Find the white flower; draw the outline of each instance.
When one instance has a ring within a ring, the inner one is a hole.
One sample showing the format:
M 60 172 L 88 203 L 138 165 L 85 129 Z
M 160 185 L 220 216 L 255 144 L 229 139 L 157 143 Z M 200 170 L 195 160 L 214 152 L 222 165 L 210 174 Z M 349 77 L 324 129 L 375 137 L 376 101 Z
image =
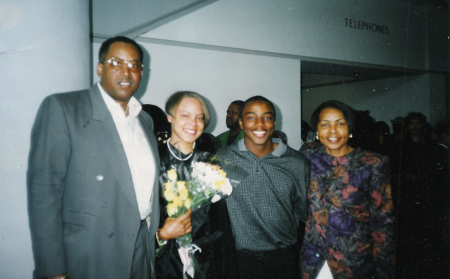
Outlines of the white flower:
M 229 181 L 229 179 L 226 179 L 226 182 L 223 184 L 221 189 L 223 193 L 229 196 L 229 194 L 230 196 L 233 190 L 232 186 Z
M 192 180 L 189 186 L 191 193 L 195 193 L 194 196 L 203 195 L 207 199 L 212 198 L 211 202 L 216 202 L 221 199 L 222 194 L 230 195 L 232 192 L 232 186 L 229 181 L 226 177 L 226 172 L 221 169 L 220 167 L 206 163 L 200 162 L 193 162 L 191 166 L 192 168 L 191 174 Z
M 216 194 L 215 194 L 211 200 L 212 203 L 214 203 L 220 200 L 221 199 L 220 195 Z

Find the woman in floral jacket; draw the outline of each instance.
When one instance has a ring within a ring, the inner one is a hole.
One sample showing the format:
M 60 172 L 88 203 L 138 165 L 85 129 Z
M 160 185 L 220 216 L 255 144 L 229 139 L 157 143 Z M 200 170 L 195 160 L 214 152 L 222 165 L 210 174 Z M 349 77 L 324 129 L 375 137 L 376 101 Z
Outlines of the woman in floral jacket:
M 348 146 L 348 139 L 352 137 L 351 131 L 355 122 L 355 117 L 351 108 L 338 101 L 329 101 L 320 105 L 314 112 L 311 120 L 313 125 L 317 130 L 316 138 L 321 143 L 305 144 L 301 150 L 311 162 L 312 168 L 311 186 L 309 192 L 310 212 L 306 228 L 302 251 L 302 270 L 304 279 L 315 278 L 322 269 L 331 271 L 333 278 L 393 278 L 394 270 L 394 219 L 391 192 L 391 187 L 389 183 L 389 168 L 387 158 L 378 154 Z

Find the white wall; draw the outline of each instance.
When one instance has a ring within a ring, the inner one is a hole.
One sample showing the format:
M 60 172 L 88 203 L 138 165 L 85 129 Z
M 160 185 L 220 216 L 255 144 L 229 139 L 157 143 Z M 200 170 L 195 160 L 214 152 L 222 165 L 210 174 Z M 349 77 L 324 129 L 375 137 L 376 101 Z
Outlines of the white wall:
M 0 144 L 0 278 L 15 279 L 31 278 L 34 267 L 28 221 L 26 191 L 26 175 L 31 127 L 39 105 L 44 97 L 52 93 L 88 88 L 90 79 L 89 66 L 89 9 L 87 1 L 32 1 L 22 0 L 8 1 L 2 0 L 0 5 L 0 83 L 2 87 L 0 93 L 2 100 L 0 104 L 0 124 L 2 131 Z
M 299 0 L 225 0 L 221 0 L 213 3 L 206 7 L 145 34 L 141 37 L 210 45 L 304 56 L 382 65 L 423 69 L 427 67 L 425 52 L 428 51 L 428 44 L 424 37 L 427 31 L 428 21 L 427 8 L 405 1 L 376 0 L 360 2 L 352 0 L 323 0 L 319 1 Z M 346 18 L 389 26 L 389 35 L 375 32 L 346 27 Z M 430 34 L 428 39 L 432 40 L 437 34 Z

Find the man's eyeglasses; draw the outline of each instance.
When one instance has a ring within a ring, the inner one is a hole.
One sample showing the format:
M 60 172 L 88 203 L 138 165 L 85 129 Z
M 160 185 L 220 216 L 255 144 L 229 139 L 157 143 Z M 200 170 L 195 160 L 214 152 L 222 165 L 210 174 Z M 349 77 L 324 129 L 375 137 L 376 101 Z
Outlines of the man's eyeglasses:
M 112 71 L 117 71 L 122 70 L 124 65 L 131 71 L 133 72 L 137 72 L 141 71 L 144 65 L 142 63 L 132 60 L 125 60 L 118 58 L 115 57 L 111 58 L 106 61 L 102 62 L 102 64 L 108 63 L 109 66 Z

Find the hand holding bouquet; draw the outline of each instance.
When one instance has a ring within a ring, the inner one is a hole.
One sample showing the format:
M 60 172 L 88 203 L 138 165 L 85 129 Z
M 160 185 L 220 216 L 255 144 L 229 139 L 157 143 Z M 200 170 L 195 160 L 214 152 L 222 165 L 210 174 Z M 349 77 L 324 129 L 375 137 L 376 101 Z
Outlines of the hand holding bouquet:
M 164 173 L 160 177 L 164 199 L 168 202 L 166 208 L 169 217 L 176 218 L 187 212 L 191 208 L 195 211 L 203 207 L 227 197 L 232 194 L 233 189 L 247 174 L 246 172 L 232 163 L 221 160 L 215 155 L 205 152 L 196 152 L 189 167 L 185 166 L 182 162 L 172 163 Z M 192 277 L 194 276 L 194 269 L 196 265 L 193 255 L 196 251 L 201 252 L 201 248 L 192 243 L 192 237 L 190 233 L 177 238 L 180 247 L 179 252 L 186 272 Z

